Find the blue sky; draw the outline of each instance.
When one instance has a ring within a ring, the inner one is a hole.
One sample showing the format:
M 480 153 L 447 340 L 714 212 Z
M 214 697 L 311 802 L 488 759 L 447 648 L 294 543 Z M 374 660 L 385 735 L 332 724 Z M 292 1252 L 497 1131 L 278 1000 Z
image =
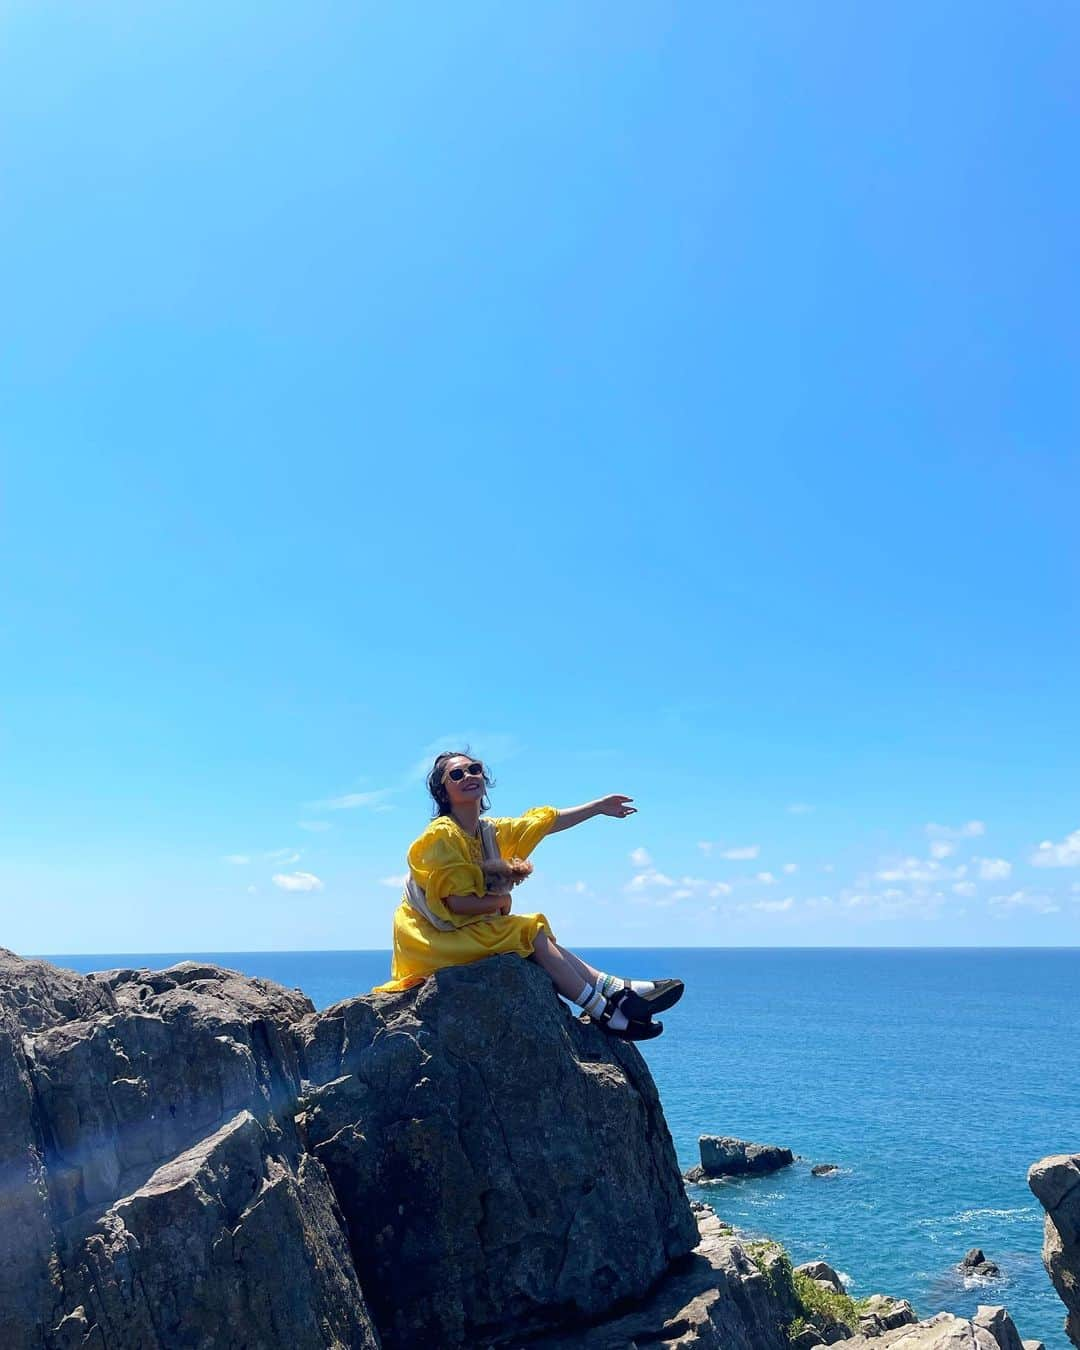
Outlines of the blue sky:
M 563 941 L 585 945 L 1080 943 L 1077 282 L 1077 15 L 1066 5 L 697 5 L 139 4 L 6 4 L 0 71 L 0 255 L 5 303 L 0 701 L 0 943 L 26 953 L 386 947 L 406 848 L 429 816 L 420 766 L 465 739 L 494 766 L 496 814 L 625 791 L 641 809 L 546 840 L 517 908 L 544 909 Z

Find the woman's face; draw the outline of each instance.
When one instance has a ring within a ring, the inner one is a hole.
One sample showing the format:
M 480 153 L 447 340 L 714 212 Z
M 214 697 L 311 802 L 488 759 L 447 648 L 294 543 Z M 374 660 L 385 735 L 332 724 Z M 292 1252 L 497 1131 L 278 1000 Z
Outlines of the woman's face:
M 443 771 L 443 783 L 453 807 L 482 800 L 485 787 L 482 762 L 464 756 L 455 756 L 445 764 Z M 462 775 L 456 774 L 458 770 L 464 771 Z

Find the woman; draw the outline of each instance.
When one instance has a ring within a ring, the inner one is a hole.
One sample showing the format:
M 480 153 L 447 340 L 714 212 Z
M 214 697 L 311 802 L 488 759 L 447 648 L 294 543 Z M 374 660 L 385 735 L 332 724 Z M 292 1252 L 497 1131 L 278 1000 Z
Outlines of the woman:
M 468 963 L 503 952 L 534 959 L 550 976 L 557 990 L 610 1034 L 628 1040 L 648 1040 L 662 1033 L 663 1024 L 651 1021 L 652 1014 L 672 1006 L 684 993 L 681 980 L 629 981 L 600 972 L 557 944 L 544 914 L 512 914 L 511 890 L 533 872 L 526 858 L 547 834 L 564 830 L 600 814 L 623 819 L 636 811 L 631 798 L 615 794 L 575 808 L 536 807 L 517 818 L 481 818 L 481 811 L 487 808 L 486 790 L 492 783 L 482 763 L 464 753 L 439 754 L 427 779 L 437 814 L 408 851 L 409 872 L 402 901 L 395 914 L 392 979 L 372 992 L 393 992 L 415 985 L 440 968 Z

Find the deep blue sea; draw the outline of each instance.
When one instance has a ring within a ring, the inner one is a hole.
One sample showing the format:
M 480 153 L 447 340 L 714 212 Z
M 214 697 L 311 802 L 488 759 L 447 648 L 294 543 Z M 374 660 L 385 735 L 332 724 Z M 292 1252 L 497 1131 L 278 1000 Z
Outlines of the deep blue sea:
M 1023 1336 L 1042 1339 L 1050 1350 L 1068 1350 L 1061 1306 L 1040 1263 L 1042 1212 L 1025 1184 L 1027 1166 L 1049 1153 L 1080 1151 L 1080 949 L 626 949 L 580 953 L 605 971 L 640 977 L 681 976 L 687 995 L 666 1017 L 666 1034 L 642 1047 L 656 1079 L 682 1166 L 697 1162 L 697 1136 L 711 1132 L 788 1146 L 801 1156 L 794 1166 L 773 1175 L 695 1189 L 738 1228 L 780 1239 L 796 1263 L 823 1256 L 848 1278 L 854 1296 L 880 1291 L 910 1299 L 921 1317 L 943 1309 L 970 1316 L 979 1302 L 1006 1304 Z M 387 952 L 190 953 L 45 958 L 83 972 L 119 966 L 165 966 L 183 958 L 208 960 L 304 990 L 319 1009 L 388 978 Z M 954 1264 L 974 1245 L 1002 1268 L 1003 1279 L 981 1287 L 964 1287 Z M 838 1176 L 813 1179 L 809 1167 L 818 1161 L 840 1164 Z

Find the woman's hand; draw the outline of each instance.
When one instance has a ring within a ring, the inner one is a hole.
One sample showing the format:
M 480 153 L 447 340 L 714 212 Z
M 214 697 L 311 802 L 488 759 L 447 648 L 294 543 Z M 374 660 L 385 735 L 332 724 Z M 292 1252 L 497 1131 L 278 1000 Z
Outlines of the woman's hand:
M 520 858 L 486 860 L 480 865 L 489 888 L 503 890 L 502 882 L 507 887 L 518 885 L 533 873 L 532 863 Z
M 511 912 L 512 898 L 509 893 L 495 895 L 493 898 L 498 901 L 497 915 L 507 915 Z
M 630 804 L 634 798 L 618 794 L 614 794 L 599 799 L 596 804 L 597 813 L 618 818 L 624 818 L 637 812 L 637 808 Z

